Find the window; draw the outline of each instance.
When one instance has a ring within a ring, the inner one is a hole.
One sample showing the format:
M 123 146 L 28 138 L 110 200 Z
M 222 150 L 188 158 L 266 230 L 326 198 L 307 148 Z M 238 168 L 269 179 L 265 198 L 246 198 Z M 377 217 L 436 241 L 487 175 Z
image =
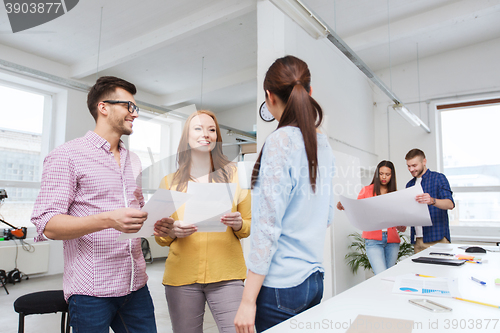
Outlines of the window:
M 183 124 L 183 119 L 167 114 L 158 115 L 141 108 L 140 117 L 134 120 L 133 134 L 128 137 L 130 150 L 138 155 L 141 161 L 142 169 L 142 185 L 144 196 L 147 201 L 153 193 L 157 190 L 162 178 L 176 170 L 176 155 Z
M 0 210 L 0 215 L 8 222 L 18 227 L 22 226 L 31 227 L 30 218 L 39 189 L 42 169 L 43 126 L 45 110 L 47 106 L 47 101 L 51 96 L 0 84 L 0 99 L 2 103 L 0 110 L 0 117 L 2 121 L 0 127 L 0 188 L 5 189 L 8 196 Z
M 449 213 L 451 226 L 479 228 L 485 230 L 500 227 L 500 156 L 497 152 L 496 146 L 499 141 L 497 132 L 500 121 L 500 99 L 439 106 L 441 121 L 443 172 L 447 177 L 453 190 L 456 207 Z

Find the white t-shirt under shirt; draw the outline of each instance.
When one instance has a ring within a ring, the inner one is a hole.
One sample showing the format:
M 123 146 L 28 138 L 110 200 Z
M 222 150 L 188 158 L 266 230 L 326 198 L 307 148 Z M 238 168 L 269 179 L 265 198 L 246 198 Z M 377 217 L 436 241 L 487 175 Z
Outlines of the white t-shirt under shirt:
M 415 226 L 415 237 L 423 237 L 423 227 L 421 226 Z M 422 178 L 420 177 L 416 179 L 415 186 L 421 186 L 421 184 Z

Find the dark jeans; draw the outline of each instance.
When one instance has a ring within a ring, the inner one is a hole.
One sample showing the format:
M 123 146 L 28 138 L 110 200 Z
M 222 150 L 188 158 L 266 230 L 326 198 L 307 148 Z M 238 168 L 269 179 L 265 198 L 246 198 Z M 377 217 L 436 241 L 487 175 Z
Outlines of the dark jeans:
M 260 291 L 256 302 L 257 306 L 255 322 L 256 329 L 259 333 L 292 317 L 320 303 L 323 295 L 323 280 L 324 274 L 318 271 L 316 271 L 307 278 L 304 282 L 297 286 L 289 288 L 271 288 L 263 286 Z
M 72 295 L 69 299 L 70 324 L 74 333 L 108 333 L 110 326 L 115 333 L 157 333 L 153 303 L 147 285 L 142 288 L 125 296 L 119 297 L 97 297 L 82 295 Z

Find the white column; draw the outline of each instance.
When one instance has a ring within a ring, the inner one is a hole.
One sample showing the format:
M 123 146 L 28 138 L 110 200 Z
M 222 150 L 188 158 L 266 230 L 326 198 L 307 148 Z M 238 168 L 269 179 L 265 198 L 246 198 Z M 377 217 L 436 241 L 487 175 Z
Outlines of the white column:
M 267 0 L 257 2 L 257 85 L 257 108 L 256 112 L 258 113 L 260 106 L 265 100 L 265 94 L 263 88 L 263 83 L 267 70 L 276 59 L 285 56 L 285 15 L 275 6 Z M 270 122 L 264 122 L 257 113 L 257 150 L 259 152 L 267 137 L 278 125 L 277 121 Z

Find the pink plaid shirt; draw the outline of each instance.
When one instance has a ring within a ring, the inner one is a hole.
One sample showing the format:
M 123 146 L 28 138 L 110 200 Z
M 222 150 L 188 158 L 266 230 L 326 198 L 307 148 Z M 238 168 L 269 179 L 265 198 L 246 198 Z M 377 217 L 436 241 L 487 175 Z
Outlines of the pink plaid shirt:
M 40 192 L 37 198 L 31 220 L 37 230 L 36 242 L 48 239 L 43 235 L 46 224 L 53 216 L 62 214 L 80 217 L 92 215 L 125 207 L 141 209 L 144 204 L 140 181 L 141 169 L 140 162 L 137 156 L 126 149 L 121 141 L 119 145 L 121 169 L 117 163 L 107 141 L 90 130 L 85 136 L 68 142 L 53 150 L 45 159 Z M 143 287 L 147 283 L 146 267 L 141 248 L 140 237 L 131 240 L 115 241 L 121 232 L 114 229 L 105 229 L 79 238 L 63 241 L 65 266 L 64 270 L 63 287 L 66 300 L 74 294 L 102 297 L 117 297 L 126 295 Z

